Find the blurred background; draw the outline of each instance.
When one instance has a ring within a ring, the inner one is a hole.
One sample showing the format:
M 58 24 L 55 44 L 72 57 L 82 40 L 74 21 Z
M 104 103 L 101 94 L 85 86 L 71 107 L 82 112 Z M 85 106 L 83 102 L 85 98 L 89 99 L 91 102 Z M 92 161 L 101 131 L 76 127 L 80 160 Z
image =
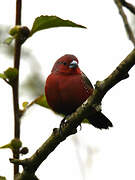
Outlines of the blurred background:
M 80 66 L 82 70 L 89 78 L 94 85 L 97 80 L 102 80 L 108 76 L 116 67 L 133 49 L 133 45 L 128 39 L 123 23 L 116 6 L 113 1 L 103 0 L 105 1 L 73 0 L 64 1 L 62 0 L 44 0 L 32 1 L 22 0 L 22 25 L 28 26 L 31 29 L 34 20 L 37 16 L 44 15 L 56 15 L 64 19 L 68 19 L 87 27 L 87 29 L 71 28 L 56 28 L 40 31 L 35 34 L 25 42 L 22 48 L 21 64 L 20 69 L 20 108 L 25 100 L 30 102 L 40 95 L 44 93 L 44 87 L 45 81 L 50 72 L 55 61 L 64 54 L 73 54 L 78 57 Z M 97 180 L 102 179 L 106 180 L 121 179 L 126 180 L 135 178 L 134 167 L 135 157 L 134 153 L 135 149 L 134 139 L 135 133 L 134 129 L 135 125 L 134 116 L 135 68 L 133 67 L 129 73 L 130 77 L 118 84 L 109 91 L 104 98 L 102 104 L 103 113 L 113 122 L 114 127 L 108 130 L 99 130 L 87 124 L 82 125 L 82 130 L 75 135 L 68 138 L 58 146 L 55 150 L 40 167 L 35 174 L 42 180 L 49 178 L 50 179 L 68 180 L 73 178 L 79 180 Z M 21 120 L 21 138 L 23 145 L 29 147 L 29 154 L 21 157 L 22 159 L 28 157 L 34 153 L 39 146 L 48 138 L 51 133 L 53 128 L 58 127 L 62 118 L 49 110 L 37 105 L 33 105 Z M 15 18 L 15 0 L 6 0 L 1 2 L 0 7 L 0 73 L 13 66 L 13 53 L 14 43 L 9 46 L 2 43 L 8 36 L 9 29 L 14 26 Z M 13 120 L 12 94 L 11 87 L 0 79 L 0 146 L 9 142 L 13 137 L 13 129 L 14 125 Z M 1 162 L 0 169 L 0 176 L 6 176 L 8 180 L 12 180 L 12 173 L 13 169 L 8 159 L 13 156 L 9 149 L 0 150 L 0 158 Z M 125 9 L 130 23 L 133 29 L 135 29 L 135 18 Z M 130 2 L 135 4 L 134 0 L 130 0 Z

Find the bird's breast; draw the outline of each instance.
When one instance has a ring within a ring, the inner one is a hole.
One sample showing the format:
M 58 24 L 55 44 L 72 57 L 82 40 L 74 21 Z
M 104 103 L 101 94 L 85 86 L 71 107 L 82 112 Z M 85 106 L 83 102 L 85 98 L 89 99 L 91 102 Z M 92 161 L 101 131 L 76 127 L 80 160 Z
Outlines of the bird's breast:
M 53 110 L 59 113 L 68 114 L 69 114 L 75 111 L 77 107 L 79 107 L 92 93 L 93 89 L 87 85 L 86 87 L 85 83 L 82 78 L 80 74 L 74 75 L 57 75 L 51 74 L 48 78 L 46 82 L 45 91 L 46 96 L 48 103 Z

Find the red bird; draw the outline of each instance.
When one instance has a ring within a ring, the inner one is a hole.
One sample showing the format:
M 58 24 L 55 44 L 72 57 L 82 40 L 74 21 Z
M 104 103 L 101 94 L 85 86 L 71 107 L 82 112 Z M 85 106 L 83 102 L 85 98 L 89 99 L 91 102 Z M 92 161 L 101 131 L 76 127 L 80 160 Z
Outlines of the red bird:
M 66 54 L 57 60 L 54 65 L 51 72 L 46 81 L 45 90 L 45 94 L 49 105 L 55 112 L 64 114 L 65 116 L 69 115 L 75 111 L 88 97 L 92 95 L 93 91 L 93 87 L 90 81 L 86 76 L 80 69 L 78 65 L 78 60 L 74 55 Z M 113 126 L 109 119 L 99 111 L 93 108 L 93 111 L 92 116 L 88 117 L 87 118 L 90 123 L 91 124 L 97 128 L 102 129 L 108 129 L 108 128 Z

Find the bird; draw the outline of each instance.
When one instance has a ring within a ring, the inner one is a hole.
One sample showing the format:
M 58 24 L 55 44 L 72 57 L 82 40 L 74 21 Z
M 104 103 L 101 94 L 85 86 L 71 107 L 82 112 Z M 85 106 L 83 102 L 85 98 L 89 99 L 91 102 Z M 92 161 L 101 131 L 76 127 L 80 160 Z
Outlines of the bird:
M 87 76 L 83 73 L 79 67 L 79 62 L 76 56 L 75 56 L 71 54 L 65 54 L 65 55 L 61 57 L 55 62 L 50 75 L 47 78 L 45 85 L 45 94 L 47 101 L 48 104 L 53 111 L 57 113 L 65 115 L 65 118 L 75 112 L 77 108 L 87 100 L 89 96 L 93 95 L 94 88 L 91 83 Z M 91 107 L 91 115 L 87 117 L 87 119 L 91 125 L 92 125 L 96 128 L 101 129 L 108 129 L 109 127 L 113 127 L 112 123 L 102 112 L 97 110 L 93 107 L 92 109 Z

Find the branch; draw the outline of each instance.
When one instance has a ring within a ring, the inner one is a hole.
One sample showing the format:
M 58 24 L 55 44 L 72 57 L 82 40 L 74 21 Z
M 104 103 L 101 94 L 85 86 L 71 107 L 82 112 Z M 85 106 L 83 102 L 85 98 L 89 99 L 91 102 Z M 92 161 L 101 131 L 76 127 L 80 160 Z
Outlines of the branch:
M 52 134 L 45 142 L 30 158 L 22 160 L 10 159 L 10 162 L 18 165 L 18 164 L 23 166 L 23 171 L 20 175 L 18 180 L 25 180 L 26 177 L 32 177 L 35 173 L 37 169 L 40 165 L 56 147 L 70 135 L 74 134 L 77 132 L 76 128 L 80 125 L 83 119 L 89 114 L 91 114 L 91 107 L 96 106 L 94 105 L 100 103 L 106 93 L 114 86 L 122 80 L 127 78 L 129 77 L 128 72 L 134 65 L 135 63 L 135 48 L 119 65 L 106 79 L 102 81 L 98 81 L 96 84 L 95 89 L 92 96 L 89 97 L 87 101 L 80 106 L 68 119 L 67 117 L 67 123 L 63 129 L 62 131 L 62 135 L 60 135 L 59 131 L 60 130 L 55 128 L 52 133 Z
M 18 71 L 18 73 L 14 82 L 12 85 L 13 97 L 14 116 L 14 138 L 20 139 L 20 122 L 21 112 L 19 108 L 19 95 L 18 91 L 19 81 L 19 70 L 20 60 L 21 48 L 21 44 L 19 40 L 20 39 L 16 39 L 15 41 L 14 58 L 14 69 L 15 67 Z M 16 17 L 15 24 L 17 25 L 21 25 L 21 10 L 22 0 L 16 0 Z M 19 167 L 18 165 L 14 165 L 14 177 L 19 171 Z M 14 152 L 13 153 L 13 157 L 19 159 L 19 149 Z
M 134 14 L 135 14 L 135 6 L 130 3 L 126 2 L 125 0 L 121 0 L 121 4 L 129 10 Z
M 125 28 L 129 38 L 129 41 L 130 39 L 133 44 L 135 47 L 135 38 L 133 34 L 132 30 L 128 22 L 128 21 L 127 17 L 124 11 L 123 10 L 122 6 L 122 2 L 126 2 L 122 0 L 114 0 L 114 1 L 116 5 L 123 20 Z

